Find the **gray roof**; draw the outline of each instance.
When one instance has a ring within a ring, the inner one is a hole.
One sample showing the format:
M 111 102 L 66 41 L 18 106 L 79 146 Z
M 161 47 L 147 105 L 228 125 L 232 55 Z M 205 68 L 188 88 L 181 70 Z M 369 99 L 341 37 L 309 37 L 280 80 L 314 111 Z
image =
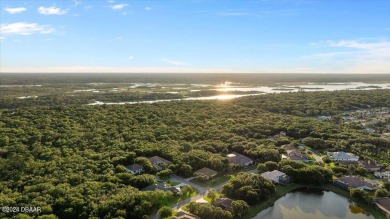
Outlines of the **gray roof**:
M 232 153 L 227 155 L 227 157 L 231 163 L 237 164 L 241 166 L 242 166 L 248 163 L 253 162 L 253 160 L 248 157 L 245 156 L 235 152 Z
M 358 188 L 365 187 L 369 189 L 374 189 L 374 186 L 370 183 L 361 179 L 360 177 L 354 176 L 345 176 L 337 179 L 334 181 L 338 181 L 343 183 L 350 187 L 354 188 Z
M 272 171 L 270 171 L 262 173 L 261 176 L 271 181 L 277 181 L 275 182 L 279 181 L 278 178 L 282 176 L 286 175 L 286 174 L 280 171 L 276 170 Z
M 341 152 L 328 152 L 327 155 L 333 159 L 335 160 L 339 160 L 340 158 L 340 160 L 353 159 L 359 159 L 359 157 L 354 154 L 350 153 L 348 153 L 340 151 Z

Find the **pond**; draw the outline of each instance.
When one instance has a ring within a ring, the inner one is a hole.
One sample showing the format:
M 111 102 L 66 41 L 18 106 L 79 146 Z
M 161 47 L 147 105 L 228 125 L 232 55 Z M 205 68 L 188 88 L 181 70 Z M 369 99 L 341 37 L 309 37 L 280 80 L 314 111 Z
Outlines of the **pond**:
M 299 190 L 294 192 L 289 193 L 275 202 L 273 206 L 266 209 L 261 212 L 251 219 L 314 219 L 374 219 L 374 217 L 365 212 L 362 208 L 348 199 L 335 193 L 327 191 L 306 192 L 306 191 Z

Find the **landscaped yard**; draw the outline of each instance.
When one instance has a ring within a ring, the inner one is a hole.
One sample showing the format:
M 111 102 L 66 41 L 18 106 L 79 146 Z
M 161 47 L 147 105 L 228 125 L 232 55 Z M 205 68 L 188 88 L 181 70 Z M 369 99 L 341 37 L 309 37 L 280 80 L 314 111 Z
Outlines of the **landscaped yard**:
M 204 182 L 201 181 L 195 178 L 190 181 L 204 187 L 212 187 L 217 185 L 221 183 L 229 180 L 232 176 L 230 175 L 225 175 L 221 176 L 217 176 Z
M 167 200 L 163 205 L 171 206 L 186 199 L 190 197 L 196 196 L 198 192 L 195 188 L 192 192 L 188 192 L 184 194 L 183 194 L 180 196 L 174 196 L 170 199 Z
M 180 184 L 180 182 L 174 181 L 169 181 L 169 183 L 171 186 L 175 186 Z

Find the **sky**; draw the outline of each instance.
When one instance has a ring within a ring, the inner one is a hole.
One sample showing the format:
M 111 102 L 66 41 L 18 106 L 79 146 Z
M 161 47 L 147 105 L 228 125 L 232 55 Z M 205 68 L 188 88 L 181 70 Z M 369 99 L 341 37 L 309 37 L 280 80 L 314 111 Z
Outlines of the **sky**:
M 209 0 L 160 0 L 156 1 L 136 0 L 0 0 L 0 72 L 88 72 L 107 73 L 111 72 L 150 73 L 187 73 L 316 73 L 390 73 L 390 0 Z

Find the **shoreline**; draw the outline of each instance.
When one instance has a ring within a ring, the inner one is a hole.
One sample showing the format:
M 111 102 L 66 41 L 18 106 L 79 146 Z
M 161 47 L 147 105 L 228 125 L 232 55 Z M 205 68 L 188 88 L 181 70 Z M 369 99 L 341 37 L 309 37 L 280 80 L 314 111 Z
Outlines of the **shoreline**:
M 250 206 L 247 213 L 241 218 L 244 219 L 250 219 L 254 217 L 261 212 L 266 209 L 273 206 L 276 201 L 281 198 L 288 193 L 292 192 L 295 190 L 304 188 L 311 189 L 320 189 L 324 191 L 329 191 L 347 198 L 357 204 L 376 219 L 386 219 L 386 215 L 385 215 L 380 212 L 373 206 L 361 200 L 354 198 L 349 195 L 349 191 L 343 190 L 331 184 L 320 186 L 311 185 L 297 184 L 291 184 L 284 186 L 276 185 L 277 190 L 275 196 L 271 197 L 271 198 L 253 206 Z

